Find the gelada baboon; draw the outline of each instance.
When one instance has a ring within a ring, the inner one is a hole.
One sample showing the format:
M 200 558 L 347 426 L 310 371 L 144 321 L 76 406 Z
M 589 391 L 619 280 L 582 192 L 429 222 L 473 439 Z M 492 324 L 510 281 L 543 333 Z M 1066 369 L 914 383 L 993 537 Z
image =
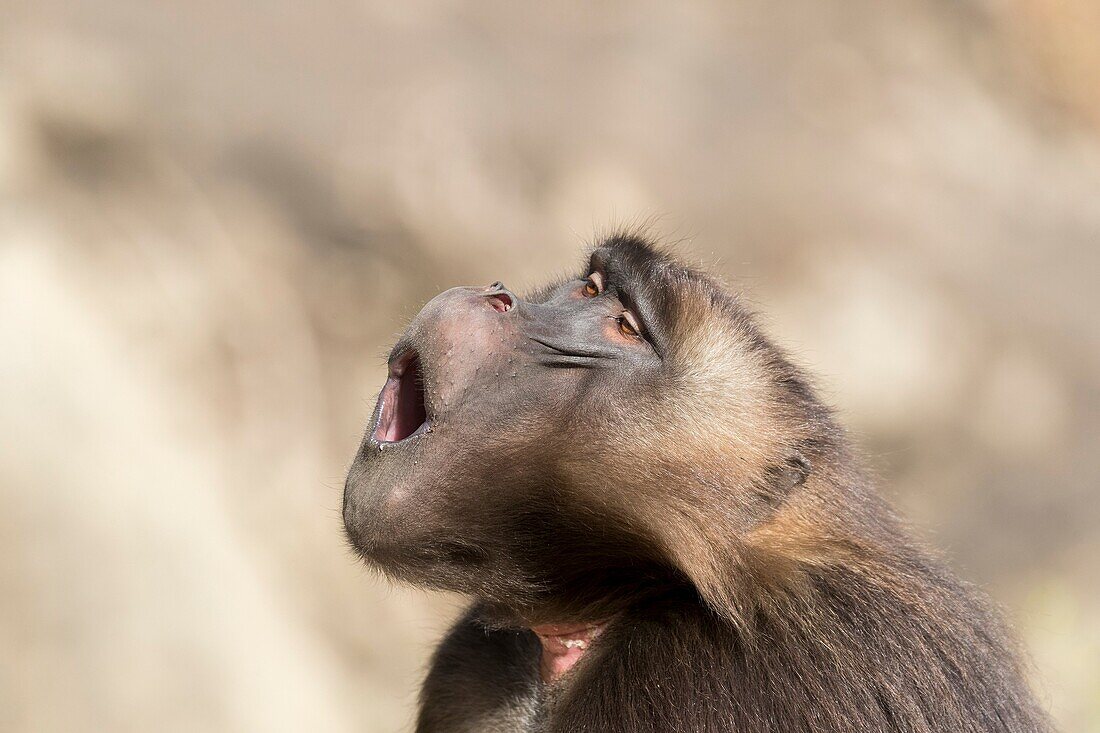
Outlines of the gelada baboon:
M 856 467 L 842 433 L 802 376 L 723 287 L 637 235 L 618 235 L 602 241 L 581 273 L 522 299 L 501 284 L 448 290 L 426 305 L 391 352 L 387 382 L 346 483 L 343 512 L 349 541 L 369 563 L 401 581 L 469 594 L 473 605 L 436 650 L 422 693 L 417 731 L 714 732 L 1047 731 L 1050 724 L 1030 693 L 1008 635 L 989 603 L 916 544 Z

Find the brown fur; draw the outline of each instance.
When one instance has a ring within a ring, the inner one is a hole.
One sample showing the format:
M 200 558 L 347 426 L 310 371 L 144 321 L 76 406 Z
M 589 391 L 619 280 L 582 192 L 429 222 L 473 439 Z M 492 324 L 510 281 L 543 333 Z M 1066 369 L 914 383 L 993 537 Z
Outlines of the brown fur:
M 623 303 L 643 300 L 654 331 L 654 358 L 637 368 L 614 362 L 629 378 L 576 369 L 550 375 L 542 365 L 516 359 L 515 381 L 491 383 L 493 408 L 469 406 L 465 422 L 514 419 L 524 430 L 502 430 L 488 445 L 432 462 L 429 445 L 417 509 L 403 507 L 390 489 L 360 487 L 379 469 L 353 467 L 344 504 L 350 536 L 369 561 L 396 577 L 470 593 L 477 601 L 438 648 L 422 694 L 418 731 L 620 731 L 626 733 L 686 731 L 1029 732 L 1050 730 L 1046 715 L 1035 703 L 1004 625 L 987 602 L 914 541 L 857 468 L 842 432 L 796 368 L 762 335 L 740 303 L 720 285 L 634 235 L 609 238 L 596 250 L 588 269 L 606 267 L 620 285 Z M 527 627 L 543 623 L 582 622 L 611 619 L 590 650 L 564 678 L 548 685 L 538 680 L 540 645 Z M 577 307 L 568 281 L 528 298 L 533 313 L 545 304 Z M 430 554 L 436 546 L 448 548 L 445 561 Z

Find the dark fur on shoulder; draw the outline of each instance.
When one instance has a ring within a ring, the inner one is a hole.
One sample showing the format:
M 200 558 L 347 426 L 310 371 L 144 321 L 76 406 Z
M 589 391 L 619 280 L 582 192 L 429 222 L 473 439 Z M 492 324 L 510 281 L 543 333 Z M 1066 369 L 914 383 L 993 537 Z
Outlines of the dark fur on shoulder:
M 423 690 L 418 732 L 673 732 L 1048 732 L 1051 724 L 1031 693 L 1010 635 L 990 603 L 913 539 L 856 466 L 843 433 L 797 368 L 762 334 L 742 304 L 721 285 L 634 234 L 603 240 L 578 279 L 559 282 L 521 300 L 506 290 L 448 292 L 426 307 L 404 340 L 423 364 L 427 422 L 439 434 L 386 445 L 367 440 L 348 481 L 344 514 L 352 542 L 371 563 L 401 580 L 468 593 L 477 601 L 438 648 Z M 575 665 L 558 679 L 540 680 L 540 658 L 547 653 L 529 626 L 598 622 L 602 631 Z M 451 330 L 482 346 L 462 352 Z M 482 297 L 496 298 L 492 316 L 482 312 Z

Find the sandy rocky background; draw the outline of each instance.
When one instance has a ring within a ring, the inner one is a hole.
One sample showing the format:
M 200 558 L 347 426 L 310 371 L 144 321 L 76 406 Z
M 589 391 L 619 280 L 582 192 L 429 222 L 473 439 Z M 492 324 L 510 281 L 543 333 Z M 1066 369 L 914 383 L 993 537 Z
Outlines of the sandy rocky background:
M 671 3 L 243 2 L 132 0 L 0 0 L 0 731 L 406 731 L 426 657 L 459 601 L 391 587 L 361 567 L 343 545 L 338 512 L 342 479 L 382 380 L 385 347 L 418 305 L 443 287 L 501 279 L 520 289 L 577 265 L 584 242 L 599 228 L 650 216 L 696 260 L 713 265 L 766 314 L 770 330 L 816 373 L 893 497 L 965 574 L 1006 604 L 1033 654 L 1043 691 L 1066 732 L 1100 731 L 1100 296 L 1100 6 L 1091 0 L 696 2 Z

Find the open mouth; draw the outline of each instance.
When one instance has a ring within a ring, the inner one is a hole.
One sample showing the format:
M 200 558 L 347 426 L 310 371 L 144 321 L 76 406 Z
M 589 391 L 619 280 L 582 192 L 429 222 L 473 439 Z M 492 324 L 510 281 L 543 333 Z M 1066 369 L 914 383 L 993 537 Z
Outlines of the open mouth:
M 374 439 L 379 445 L 399 442 L 427 430 L 427 415 L 422 374 L 419 356 L 414 350 L 410 350 L 391 367 L 389 377 L 379 397 L 380 404 L 378 421 L 373 434 Z
M 502 291 L 493 293 L 488 296 L 488 300 L 491 306 L 498 312 L 503 313 L 511 310 L 514 305 L 512 296 L 506 292 Z

